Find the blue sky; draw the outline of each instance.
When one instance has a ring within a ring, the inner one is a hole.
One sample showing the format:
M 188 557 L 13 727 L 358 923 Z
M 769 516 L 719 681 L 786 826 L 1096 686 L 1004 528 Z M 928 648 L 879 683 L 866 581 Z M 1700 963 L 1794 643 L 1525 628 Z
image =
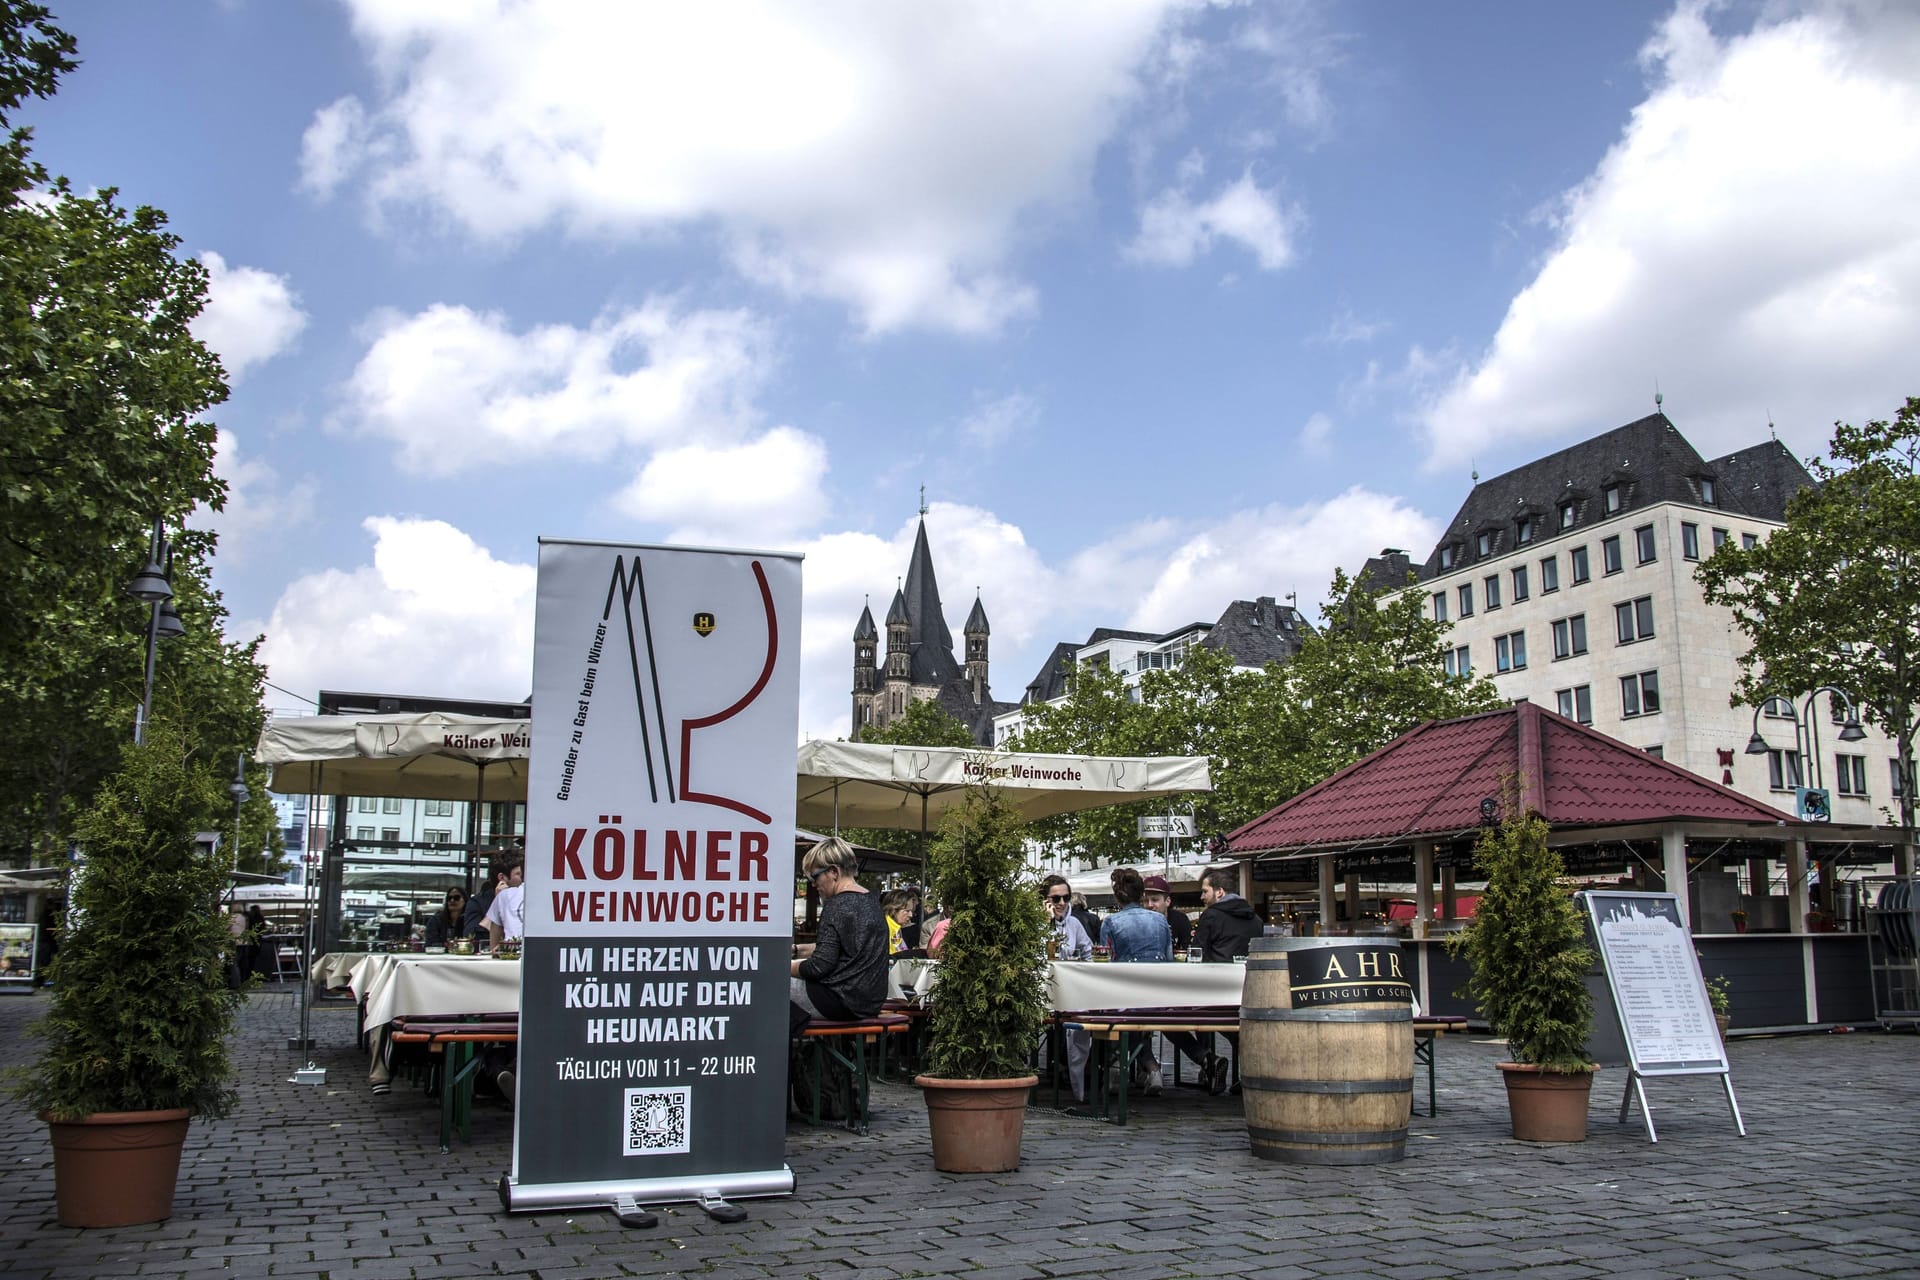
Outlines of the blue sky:
M 949 623 L 957 633 L 978 586 L 994 626 L 994 692 L 1015 698 L 1052 644 L 1104 625 L 1167 630 L 1259 594 L 1317 601 L 1332 573 L 1388 545 L 1425 552 L 1471 483 L 1651 411 L 1656 383 L 1678 427 L 1709 457 L 1778 434 L 1802 456 L 1820 451 L 1833 421 L 1883 417 L 1920 384 L 1920 16 L 1902 4 L 1210 4 L 1149 0 L 971 4 L 230 2 L 61 7 L 84 61 L 54 100 L 23 112 L 51 169 L 163 209 L 215 279 L 201 333 L 225 358 L 235 391 L 217 413 L 230 499 L 216 574 L 240 632 L 264 631 L 275 685 L 517 698 L 530 688 L 532 567 L 538 535 L 804 549 L 803 734 L 845 733 L 851 630 L 866 595 L 883 614 L 912 538 L 922 484 Z

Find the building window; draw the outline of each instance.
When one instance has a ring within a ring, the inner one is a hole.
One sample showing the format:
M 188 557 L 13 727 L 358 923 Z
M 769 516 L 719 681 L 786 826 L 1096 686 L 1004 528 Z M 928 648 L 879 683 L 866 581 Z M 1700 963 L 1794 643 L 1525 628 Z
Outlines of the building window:
M 1463 645 L 1445 652 L 1443 656 L 1443 666 L 1447 675 L 1466 679 L 1471 673 L 1469 646 Z
M 359 797 L 356 801 L 356 812 L 369 813 L 377 812 L 376 799 L 372 797 Z
M 1558 505 L 1559 527 L 1562 530 L 1570 529 L 1574 524 L 1575 504 L 1571 501 L 1566 501 Z
M 1495 642 L 1496 670 L 1500 672 L 1525 669 L 1526 663 L 1525 631 L 1517 631 L 1496 637 Z
M 1619 485 L 1610 485 L 1603 488 L 1603 508 L 1606 514 L 1617 513 L 1621 508 L 1622 491 Z
M 1655 759 L 1664 759 L 1664 745 L 1657 744 L 1643 748 L 1644 753 Z
M 1905 790 L 1900 759 L 1896 756 L 1890 760 L 1891 786 L 1891 793 L 1894 798 L 1900 798 L 1905 794 Z
M 1620 679 L 1622 710 L 1622 716 L 1626 718 L 1659 713 L 1660 705 L 1657 671 L 1648 671 L 1624 677 Z
M 1835 758 L 1837 779 L 1836 791 L 1841 795 L 1865 797 L 1867 793 L 1865 763 L 1865 756 L 1837 754 Z
M 398 842 L 401 837 L 401 831 L 397 828 L 383 828 L 381 832 L 381 841 L 391 843 Z
M 1700 560 L 1700 550 L 1697 524 L 1689 523 L 1681 523 L 1683 557 L 1688 560 L 1695 561 Z
M 1622 645 L 1653 638 L 1654 632 L 1652 600 L 1649 595 L 1615 605 L 1617 641 Z
M 1484 605 L 1487 610 L 1494 610 L 1501 607 L 1500 577 L 1496 574 L 1485 577 L 1483 581 Z
M 1527 600 L 1529 596 L 1529 576 L 1527 566 L 1523 565 L 1511 569 L 1512 591 L 1512 598 L 1516 603 Z
M 1769 767 L 1769 786 L 1774 791 L 1792 790 L 1803 785 L 1800 754 L 1796 751 L 1771 750 L 1767 752 Z
M 1472 616 L 1474 612 L 1474 601 L 1471 583 L 1463 583 L 1457 587 L 1458 615 L 1462 619 Z
M 1576 585 L 1590 581 L 1590 567 L 1587 547 L 1583 545 L 1569 549 L 1569 558 L 1572 583 Z
M 1445 546 L 1440 549 L 1440 567 L 1443 571 L 1451 569 L 1454 565 L 1455 549 L 1451 546 Z
M 1655 562 L 1657 558 L 1654 528 L 1651 524 L 1635 529 L 1637 563 L 1642 565 Z
M 1446 592 L 1436 592 L 1432 596 L 1433 617 L 1435 621 L 1442 622 L 1448 621 L 1448 609 Z
M 1559 587 L 1558 562 L 1556 556 L 1543 558 L 1540 562 L 1542 594 L 1556 592 Z
M 382 814 L 399 814 L 401 810 L 401 802 L 399 797 L 385 797 L 382 801 Z
M 1489 555 L 1492 549 L 1492 535 L 1487 532 L 1482 532 L 1477 537 L 1476 545 L 1478 556 L 1483 558 Z
M 370 842 L 375 839 L 375 829 L 367 826 L 355 827 L 355 840 Z
M 1602 540 L 1603 573 L 1609 575 L 1621 572 L 1623 567 L 1621 541 L 1620 537 L 1616 535 Z
M 1715 527 L 1711 531 L 1712 547 L 1716 552 L 1730 540 L 1730 532 L 1724 528 Z
M 1516 523 L 1516 539 L 1517 545 L 1527 545 L 1533 540 L 1534 520 L 1530 517 Z
M 1796 719 L 1794 708 L 1788 699 L 1774 697 L 1766 700 L 1762 705 L 1762 714 L 1770 718 L 1790 720 Z
M 1741 542 L 1743 550 L 1752 550 L 1756 548 L 1759 540 L 1756 534 L 1744 531 L 1741 535 Z
M 1584 613 L 1556 620 L 1552 624 L 1552 637 L 1554 656 L 1556 660 L 1587 653 L 1587 635 Z
M 1559 715 L 1583 724 L 1592 724 L 1591 690 L 1589 685 L 1582 685 L 1558 691 L 1557 695 Z
M 451 831 L 443 829 L 425 829 L 422 834 L 425 842 L 432 845 L 445 845 L 451 843 Z
M 1710 506 L 1716 505 L 1716 487 L 1714 479 L 1702 477 L 1699 482 L 1700 493 L 1703 504 Z

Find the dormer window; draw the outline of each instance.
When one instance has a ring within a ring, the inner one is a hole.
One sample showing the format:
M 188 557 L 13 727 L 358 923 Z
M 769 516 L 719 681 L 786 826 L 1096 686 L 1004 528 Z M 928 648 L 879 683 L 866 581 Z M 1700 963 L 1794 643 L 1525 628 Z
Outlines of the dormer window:
M 1477 538 L 1477 556 L 1486 558 L 1492 551 L 1492 535 L 1487 532 L 1481 532 Z
M 1572 528 L 1574 523 L 1575 503 L 1570 500 L 1559 504 L 1558 508 L 1559 522 L 1559 529 L 1564 530 Z
M 1701 477 L 1698 482 L 1702 503 L 1711 506 L 1716 504 L 1716 487 L 1713 478 Z
M 1602 491 L 1604 511 L 1608 514 L 1616 513 L 1621 509 L 1622 501 L 1622 488 L 1618 484 L 1606 486 Z
M 1454 567 L 1455 549 L 1451 546 L 1445 546 L 1440 549 L 1440 558 L 1439 563 L 1442 571 L 1449 570 Z
M 1532 541 L 1534 528 L 1534 521 L 1530 518 L 1524 518 L 1517 523 L 1516 530 L 1516 540 L 1518 545 L 1526 545 Z

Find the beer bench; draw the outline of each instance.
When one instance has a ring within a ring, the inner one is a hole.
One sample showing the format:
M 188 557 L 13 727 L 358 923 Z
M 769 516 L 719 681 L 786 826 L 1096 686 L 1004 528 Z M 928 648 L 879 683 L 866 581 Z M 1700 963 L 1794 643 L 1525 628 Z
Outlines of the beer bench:
M 1417 1015 L 1413 1020 L 1414 1040 L 1414 1059 L 1416 1066 L 1425 1065 L 1429 1089 L 1429 1108 L 1425 1115 L 1430 1118 L 1437 1115 L 1436 1061 L 1435 1056 L 1438 1037 L 1450 1031 L 1458 1033 L 1467 1030 L 1468 1018 L 1457 1015 Z
M 1134 1036 L 1170 1032 L 1188 1032 L 1196 1034 L 1238 1033 L 1239 1017 L 1237 1008 L 1185 1008 L 1141 1009 L 1118 1011 L 1073 1011 L 1054 1014 L 1055 1027 L 1062 1031 L 1071 1028 L 1085 1031 L 1091 1039 L 1102 1044 L 1108 1054 L 1118 1053 L 1119 1061 L 1130 1067 Z M 1126 1125 L 1131 1070 L 1121 1070 L 1115 1124 Z M 1106 1117 L 1107 1107 L 1104 1072 L 1096 1072 L 1092 1087 L 1098 1090 L 1102 1117 Z M 1059 1106 L 1059 1074 L 1054 1072 L 1054 1106 Z
M 810 1124 L 817 1127 L 821 1121 L 823 1059 L 830 1058 L 849 1072 L 849 1092 L 846 1126 L 852 1133 L 867 1134 L 871 1114 L 867 1046 L 873 1043 L 878 1056 L 876 1064 L 884 1076 L 885 1044 L 883 1037 L 908 1033 L 914 1020 L 905 1014 L 883 1012 L 870 1018 L 841 1021 L 815 1019 L 800 1033 L 799 1040 L 811 1053 L 812 1079 Z M 841 1042 L 851 1042 L 851 1051 Z
M 451 1135 L 457 1127 L 461 1139 L 471 1142 L 471 1119 L 474 1082 L 482 1060 L 477 1051 L 480 1046 L 517 1045 L 518 1031 L 517 1015 L 499 1014 L 473 1018 L 438 1016 L 415 1016 L 395 1018 L 388 1028 L 391 1043 L 424 1045 L 428 1054 L 442 1056 L 439 1080 L 441 1106 L 440 1147 L 443 1154 L 450 1150 Z

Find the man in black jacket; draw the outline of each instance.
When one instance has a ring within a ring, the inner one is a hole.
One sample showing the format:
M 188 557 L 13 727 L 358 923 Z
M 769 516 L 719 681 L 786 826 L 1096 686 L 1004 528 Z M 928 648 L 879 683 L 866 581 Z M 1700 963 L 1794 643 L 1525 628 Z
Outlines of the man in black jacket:
M 1261 936 L 1264 927 L 1249 902 L 1237 893 L 1238 869 L 1221 867 L 1207 869 L 1200 878 L 1200 895 L 1206 906 L 1193 932 L 1193 944 L 1201 949 L 1202 962 L 1229 963 L 1248 954 L 1252 938 Z M 1210 1091 L 1216 1095 L 1226 1092 L 1229 1072 L 1227 1059 L 1210 1054 L 1211 1046 L 1193 1033 L 1168 1033 L 1168 1039 L 1204 1070 Z M 1237 1055 L 1238 1036 L 1227 1036 Z

